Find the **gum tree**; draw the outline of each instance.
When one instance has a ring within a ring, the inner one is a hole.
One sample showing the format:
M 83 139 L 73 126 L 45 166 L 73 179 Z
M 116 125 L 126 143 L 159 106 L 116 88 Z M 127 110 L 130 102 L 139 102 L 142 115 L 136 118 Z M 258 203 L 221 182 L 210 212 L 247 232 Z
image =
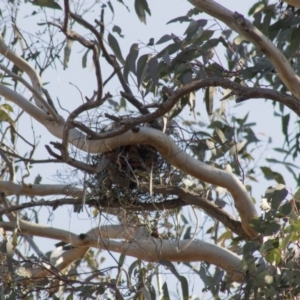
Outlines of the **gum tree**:
M 10 299 L 40 297 L 94 299 L 113 297 L 117 299 L 170 299 L 172 290 L 159 275 L 166 269 L 180 282 L 183 300 L 193 293 L 186 278 L 177 271 L 179 265 L 196 274 L 203 283 L 204 289 L 221 298 L 229 291 L 232 298 L 294 297 L 299 294 L 298 239 L 298 193 L 294 193 L 285 187 L 285 175 L 275 171 L 270 166 L 283 165 L 299 185 L 298 166 L 292 162 L 299 153 L 299 123 L 290 124 L 291 116 L 300 116 L 299 10 L 294 2 L 278 3 L 263 1 L 255 3 L 249 12 L 249 20 L 240 13 L 231 11 L 213 1 L 193 0 L 189 12 L 168 22 L 181 24 L 182 32 L 165 34 L 149 41 L 137 41 L 128 49 L 123 49 L 119 43 L 126 28 L 111 24 L 109 16 L 114 15 L 114 6 L 123 5 L 129 10 L 124 1 L 91 4 L 88 9 L 82 4 L 65 0 L 62 6 L 52 0 L 38 1 L 26 4 L 10 1 L 1 8 L 3 18 L 0 42 L 1 64 L 1 171 L 1 259 L 2 295 Z M 94 92 L 83 94 L 77 85 L 83 104 L 70 106 L 72 110 L 66 113 L 61 109 L 68 100 L 55 101 L 42 77 L 53 68 L 69 68 L 70 55 L 78 55 L 72 49 L 78 43 L 83 54 L 77 69 L 91 63 L 94 76 Z M 247 122 L 248 116 L 237 116 L 226 111 L 226 103 L 240 102 L 266 99 L 273 101 L 274 121 L 282 124 L 283 147 L 274 149 L 280 159 L 268 159 L 268 167 L 256 157 L 255 149 L 270 143 L 259 140 L 255 133 L 255 124 Z M 72 232 L 65 228 L 47 226 L 37 219 L 41 207 L 48 207 L 55 215 L 62 206 L 72 206 L 76 214 L 86 213 L 89 218 L 99 219 L 99 224 L 86 232 Z M 77 174 L 67 183 L 62 175 L 57 184 L 43 183 L 40 174 L 33 180 L 29 177 L 32 166 L 36 169 L 56 162 L 67 166 L 67 176 Z M 43 126 L 49 134 L 49 144 L 45 145 L 44 159 L 35 159 L 37 140 L 24 135 L 20 124 L 26 115 L 34 119 L 32 128 Z M 258 173 L 278 184 L 268 188 L 258 211 L 250 191 Z M 18 26 L 19 9 L 33 4 L 34 10 L 27 22 L 31 24 L 39 17 L 36 32 L 29 32 Z M 135 0 L 134 10 L 143 23 L 150 14 L 151 2 Z M 41 251 L 35 237 L 58 240 L 57 248 L 46 254 Z M 121 254 L 109 268 L 101 269 L 98 253 Z M 203 94 L 210 123 L 204 125 L 195 106 Z M 206 220 L 213 220 L 213 226 L 205 226 L 199 218 L 199 211 L 206 213 Z M 30 252 L 23 252 L 22 244 L 29 245 Z M 227 65 L 221 62 L 219 55 L 226 57 Z M 129 266 L 124 261 L 133 257 Z M 110 86 L 119 86 L 117 93 Z M 29 151 L 24 152 L 23 143 Z

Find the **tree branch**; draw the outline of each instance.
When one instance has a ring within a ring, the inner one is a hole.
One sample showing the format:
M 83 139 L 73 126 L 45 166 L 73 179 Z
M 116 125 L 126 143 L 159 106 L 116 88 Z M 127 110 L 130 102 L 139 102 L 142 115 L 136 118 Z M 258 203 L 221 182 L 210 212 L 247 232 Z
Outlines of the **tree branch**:
M 82 190 L 77 188 L 70 185 L 65 185 L 43 184 L 17 184 L 12 182 L 4 181 L 0 181 L 0 191 L 6 194 L 6 196 L 13 195 L 17 195 L 38 196 L 61 195 L 65 195 L 69 196 L 78 197 L 82 196 Z
M 140 236 L 139 239 L 134 239 L 129 242 L 111 240 L 103 237 L 103 232 L 110 236 L 112 235 L 119 236 L 120 232 L 120 228 L 108 226 L 102 231 L 101 227 L 91 230 L 86 234 L 81 234 L 77 236 L 73 233 L 63 230 L 31 223 L 20 219 L 19 227 L 20 233 L 61 240 L 72 245 L 72 246 L 87 249 L 87 247 L 93 247 L 125 254 L 143 260 L 153 262 L 158 262 L 163 259 L 180 262 L 205 261 L 215 265 L 227 271 L 232 277 L 232 281 L 240 281 L 244 278 L 240 270 L 241 264 L 241 259 L 235 254 L 219 246 L 198 240 L 186 240 L 178 241 L 159 239 L 148 236 Z M 12 222 L 0 222 L 0 226 L 6 230 L 14 230 L 16 225 Z M 182 251 L 174 251 L 179 245 Z
M 258 50 L 263 52 L 266 56 L 273 64 L 276 69 L 281 80 L 297 99 L 300 100 L 300 79 L 291 66 L 281 51 L 261 32 L 248 20 L 244 18 L 244 16 L 236 12 L 231 11 L 212 0 L 187 0 L 190 2 L 196 7 L 202 11 L 212 16 L 225 23 L 231 29 L 243 36 L 256 46 Z

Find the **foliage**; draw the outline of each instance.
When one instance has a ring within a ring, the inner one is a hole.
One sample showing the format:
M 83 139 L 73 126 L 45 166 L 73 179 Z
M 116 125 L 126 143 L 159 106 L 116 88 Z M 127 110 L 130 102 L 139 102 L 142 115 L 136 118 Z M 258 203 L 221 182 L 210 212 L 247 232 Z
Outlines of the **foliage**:
M 123 46 L 126 39 L 126 19 L 135 15 L 144 25 L 151 14 L 151 1 L 126 1 L 76 2 L 65 0 L 63 4 L 52 0 L 29 1 L 10 1 L 0 4 L 2 38 L 18 55 L 24 64 L 7 51 L 0 50 L 1 85 L 0 94 L 1 145 L 0 224 L 2 239 L 0 255 L 1 293 L 5 299 L 167 299 L 176 298 L 187 299 L 196 293 L 209 293 L 216 299 L 295 299 L 300 295 L 299 242 L 299 228 L 300 188 L 295 194 L 287 187 L 300 185 L 299 166 L 295 163 L 300 151 L 300 128 L 298 118 L 293 125 L 295 117 L 300 115 L 298 93 L 287 85 L 287 74 L 272 63 L 272 57 L 236 30 L 231 29 L 205 15 L 196 4 L 186 13 L 167 22 L 168 26 L 179 25 L 182 32 L 174 35 L 171 29 L 146 41 L 136 41 L 127 48 Z M 249 18 L 286 58 L 296 77 L 300 74 L 300 10 L 278 2 L 258 1 L 249 10 Z M 255 98 L 273 100 L 274 123 L 280 118 L 282 132 L 267 138 L 260 136 L 248 113 L 241 115 L 234 104 Z M 53 69 L 67 76 L 76 71 L 87 75 L 88 65 L 94 73 L 93 83 L 85 90 L 85 81 L 78 88 L 83 104 L 75 101 L 54 102 Z M 74 214 L 83 215 L 97 225 L 86 234 L 73 234 L 66 228 L 57 229 L 38 227 L 45 222 L 40 214 L 46 206 L 54 216 L 64 206 L 72 207 Z M 49 141 L 42 160 L 37 158 L 38 140 L 34 128 L 41 125 L 60 142 Z M 63 163 L 64 169 L 58 167 L 56 179 L 61 185 L 47 185 L 42 168 L 36 164 Z M 266 181 L 272 181 L 260 203 L 261 213 L 255 216 L 254 191 L 258 183 L 267 185 Z M 34 236 L 63 240 L 45 255 L 35 241 Z M 21 128 L 25 114 L 39 122 L 32 126 L 33 138 Z M 238 268 L 226 265 L 227 256 L 240 263 Z M 19 19 L 20 8 L 30 11 L 25 21 Z M 205 113 L 198 109 L 199 95 L 203 95 Z M 280 135 L 284 138 L 282 148 L 272 144 Z M 275 158 L 261 158 L 271 148 L 276 154 Z M 38 75 L 26 71 L 26 62 L 33 65 Z M 34 27 L 27 30 L 18 25 L 20 21 Z M 51 79 L 47 82 L 38 82 L 38 76 Z M 126 12 L 124 20 L 118 13 L 121 8 Z M 214 253 L 215 249 L 221 249 L 223 257 Z M 194 246 L 202 257 L 194 256 Z M 66 114 L 62 105 L 73 111 Z M 212 242 L 210 247 L 200 241 Z M 35 177 L 30 176 L 32 170 L 37 172 Z M 67 119 L 62 121 L 58 112 Z M 97 240 L 93 236 L 98 229 Z

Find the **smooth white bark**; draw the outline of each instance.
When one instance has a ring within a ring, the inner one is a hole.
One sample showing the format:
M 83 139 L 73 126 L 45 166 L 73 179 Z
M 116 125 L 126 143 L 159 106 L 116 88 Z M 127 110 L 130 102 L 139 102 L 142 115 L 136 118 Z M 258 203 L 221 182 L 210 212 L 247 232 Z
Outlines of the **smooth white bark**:
M 235 254 L 219 246 L 198 240 L 185 240 L 181 241 L 167 240 L 158 238 L 154 238 L 150 236 L 143 236 L 138 239 L 133 238 L 128 241 L 121 241 L 104 238 L 101 225 L 97 230 L 95 228 L 91 230 L 85 235 L 79 235 L 63 230 L 28 222 L 29 221 L 20 220 L 18 228 L 21 233 L 48 238 L 62 240 L 76 247 L 85 249 L 82 251 L 74 252 L 70 262 L 74 261 L 80 255 L 86 251 L 88 247 L 92 247 L 121 253 L 143 260 L 151 262 L 158 262 L 163 259 L 179 262 L 205 261 L 220 267 L 228 272 L 232 277 L 232 281 L 242 281 L 243 275 L 240 270 L 241 264 L 241 259 Z M 15 222 L 0 222 L 0 227 L 9 230 L 15 230 Z M 114 236 L 116 233 L 115 228 L 107 226 L 104 230 L 106 236 Z M 67 257 L 63 260 L 65 262 L 62 266 L 66 267 L 66 262 Z M 176 247 L 180 247 L 181 251 L 176 251 Z

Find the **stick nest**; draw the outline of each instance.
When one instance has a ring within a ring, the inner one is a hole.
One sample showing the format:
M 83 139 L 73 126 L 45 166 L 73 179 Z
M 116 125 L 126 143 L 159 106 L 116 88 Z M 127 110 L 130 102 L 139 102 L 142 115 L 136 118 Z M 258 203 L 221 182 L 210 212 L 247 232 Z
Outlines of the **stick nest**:
M 105 161 L 108 165 L 103 171 L 95 175 L 90 178 L 90 187 L 101 204 L 101 199 L 118 199 L 123 206 L 133 204 L 150 202 L 155 203 L 161 202 L 166 200 L 166 196 L 153 193 L 151 187 L 155 185 L 170 185 L 172 177 L 177 171 L 168 163 L 154 147 L 142 144 L 123 146 L 110 151 L 93 156 L 93 162 L 96 164 Z M 179 135 L 176 129 L 167 127 L 166 133 L 178 140 Z M 150 127 L 147 123 L 145 126 Z

